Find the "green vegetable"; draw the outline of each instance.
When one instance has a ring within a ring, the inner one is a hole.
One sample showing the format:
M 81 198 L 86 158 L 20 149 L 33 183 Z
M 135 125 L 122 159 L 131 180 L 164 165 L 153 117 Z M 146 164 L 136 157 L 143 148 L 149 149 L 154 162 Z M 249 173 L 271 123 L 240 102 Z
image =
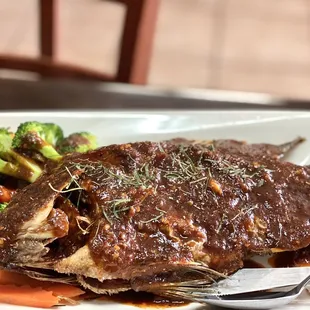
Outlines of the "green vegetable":
M 60 160 L 62 157 L 55 149 L 56 144 L 63 139 L 63 134 L 62 130 L 58 125 L 47 123 L 41 123 L 33 121 L 21 124 L 18 128 L 13 139 L 12 145 L 14 149 L 25 149 L 34 150 L 40 152 L 45 158 L 56 161 Z
M 46 142 L 54 146 L 56 146 L 56 144 L 64 138 L 63 131 L 58 125 L 51 123 L 46 123 L 44 124 L 45 128 L 45 134 L 46 134 L 45 138 Z
M 58 151 L 62 154 L 75 153 L 73 152 L 83 153 L 92 150 L 96 149 L 98 147 L 97 138 L 93 135 L 87 132 L 81 132 L 79 133 L 74 133 L 70 135 L 69 136 L 58 143 L 57 148 Z
M 6 128 L 0 128 L 0 173 L 28 181 L 33 182 L 41 175 L 42 171 L 40 167 L 32 160 L 21 155 L 12 149 L 12 140 L 13 134 Z
M 0 212 L 1 212 L 7 207 L 8 203 L 0 203 Z
M 5 128 L 0 128 L 0 174 L 6 175 L 25 180 L 31 183 L 35 181 L 42 173 L 42 169 L 37 163 L 39 153 L 46 159 L 56 161 L 61 160 L 64 154 L 77 152 L 81 153 L 98 148 L 97 141 L 95 136 L 87 132 L 74 133 L 64 139 L 62 130 L 58 125 L 51 123 L 42 123 L 34 121 L 22 123 L 17 130 L 15 135 Z

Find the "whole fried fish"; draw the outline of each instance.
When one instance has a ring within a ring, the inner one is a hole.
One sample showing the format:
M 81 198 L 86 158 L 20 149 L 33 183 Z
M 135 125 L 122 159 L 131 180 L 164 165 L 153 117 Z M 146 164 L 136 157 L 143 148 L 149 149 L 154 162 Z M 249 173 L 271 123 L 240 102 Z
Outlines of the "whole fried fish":
M 212 141 L 201 143 L 180 139 L 160 143 L 144 142 L 107 146 L 91 152 L 66 156 L 59 165 L 49 167 L 42 177 L 16 194 L 5 211 L 0 214 L 0 262 L 3 268 L 16 270 L 44 280 L 63 281 L 73 279 L 85 287 L 99 293 L 114 293 L 130 289 L 148 291 L 167 296 L 177 287 L 211 283 L 242 268 L 244 260 L 253 255 L 298 250 L 310 246 L 310 168 L 280 161 L 281 157 L 301 140 L 280 146 L 264 144 L 250 145 L 231 140 Z

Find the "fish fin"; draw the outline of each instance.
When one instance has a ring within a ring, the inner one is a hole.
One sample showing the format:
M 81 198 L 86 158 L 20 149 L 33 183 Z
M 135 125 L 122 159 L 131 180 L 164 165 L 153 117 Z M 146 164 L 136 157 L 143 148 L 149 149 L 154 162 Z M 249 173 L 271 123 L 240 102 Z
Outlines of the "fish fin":
M 189 299 L 192 294 L 197 292 L 205 294 L 211 293 L 214 294 L 216 289 L 212 285 L 222 279 L 226 279 L 227 275 L 218 272 L 210 268 L 206 265 L 202 263 L 191 263 L 187 265 L 180 265 L 178 269 L 173 271 L 173 274 L 166 275 L 164 274 L 156 281 L 149 281 L 149 278 L 144 278 L 142 277 L 131 282 L 133 289 L 137 291 L 147 291 L 158 295 L 170 297 L 175 297 L 185 299 Z
M 130 290 L 131 288 L 129 281 L 124 280 L 120 279 L 108 280 L 101 282 L 97 279 L 84 277 L 78 274 L 77 279 L 77 280 L 84 288 L 96 293 L 97 294 L 106 294 L 110 295 Z
M 0 266 L 0 269 L 6 270 L 12 272 L 14 272 L 25 275 L 33 279 L 40 280 L 38 281 L 54 282 L 68 284 L 75 284 L 77 283 L 76 278 L 75 276 L 70 276 L 65 274 L 61 274 L 49 269 L 38 269 L 29 267 L 14 265 L 15 264 L 11 264 L 4 266 Z
M 299 144 L 305 141 L 307 139 L 300 137 L 298 137 L 293 140 L 289 142 L 279 145 L 277 147 L 280 153 L 285 157 L 287 156 L 289 152 L 296 148 Z

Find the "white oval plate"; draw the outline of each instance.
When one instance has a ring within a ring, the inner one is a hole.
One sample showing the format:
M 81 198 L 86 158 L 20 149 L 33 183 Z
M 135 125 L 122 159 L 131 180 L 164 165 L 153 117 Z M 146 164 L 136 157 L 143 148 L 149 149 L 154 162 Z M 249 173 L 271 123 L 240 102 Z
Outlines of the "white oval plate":
M 310 165 L 310 112 L 246 111 L 189 111 L 141 112 L 73 112 L 36 112 L 0 113 L 0 126 L 15 129 L 22 122 L 32 120 L 57 123 L 63 128 L 66 134 L 78 131 L 89 131 L 97 135 L 100 145 L 148 140 L 158 141 L 175 137 L 180 137 L 196 139 L 209 139 L 230 138 L 240 140 L 245 140 L 252 143 L 261 142 L 278 144 L 289 141 L 300 135 L 308 140 L 290 154 L 289 160 L 297 164 Z M 86 302 L 69 309 L 80 310 L 107 310 L 112 308 L 116 310 L 142 309 L 133 306 L 103 301 L 96 301 L 92 302 Z M 310 295 L 305 291 L 303 296 L 291 305 L 286 306 L 281 310 L 308 310 L 310 306 Z M 207 305 L 191 304 L 183 307 L 169 308 L 182 310 L 213 309 Z M 0 310 L 29 310 L 33 308 L 0 304 Z

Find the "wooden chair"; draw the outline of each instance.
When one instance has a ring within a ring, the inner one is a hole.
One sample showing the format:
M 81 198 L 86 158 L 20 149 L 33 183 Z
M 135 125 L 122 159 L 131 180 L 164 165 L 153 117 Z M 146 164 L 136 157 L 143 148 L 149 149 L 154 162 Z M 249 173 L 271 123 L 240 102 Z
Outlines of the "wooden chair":
M 74 65 L 58 62 L 56 58 L 57 46 L 57 36 L 58 28 L 57 13 L 59 0 L 38 0 L 39 8 L 39 29 L 40 57 L 36 58 L 0 54 L 0 68 L 4 69 L 19 70 L 38 73 L 42 77 L 65 78 L 71 78 L 89 80 L 116 82 L 138 84 L 145 84 L 147 79 L 157 16 L 160 0 L 108 0 L 123 3 L 126 7 L 126 15 L 121 40 L 117 71 L 114 77 L 97 71 Z

